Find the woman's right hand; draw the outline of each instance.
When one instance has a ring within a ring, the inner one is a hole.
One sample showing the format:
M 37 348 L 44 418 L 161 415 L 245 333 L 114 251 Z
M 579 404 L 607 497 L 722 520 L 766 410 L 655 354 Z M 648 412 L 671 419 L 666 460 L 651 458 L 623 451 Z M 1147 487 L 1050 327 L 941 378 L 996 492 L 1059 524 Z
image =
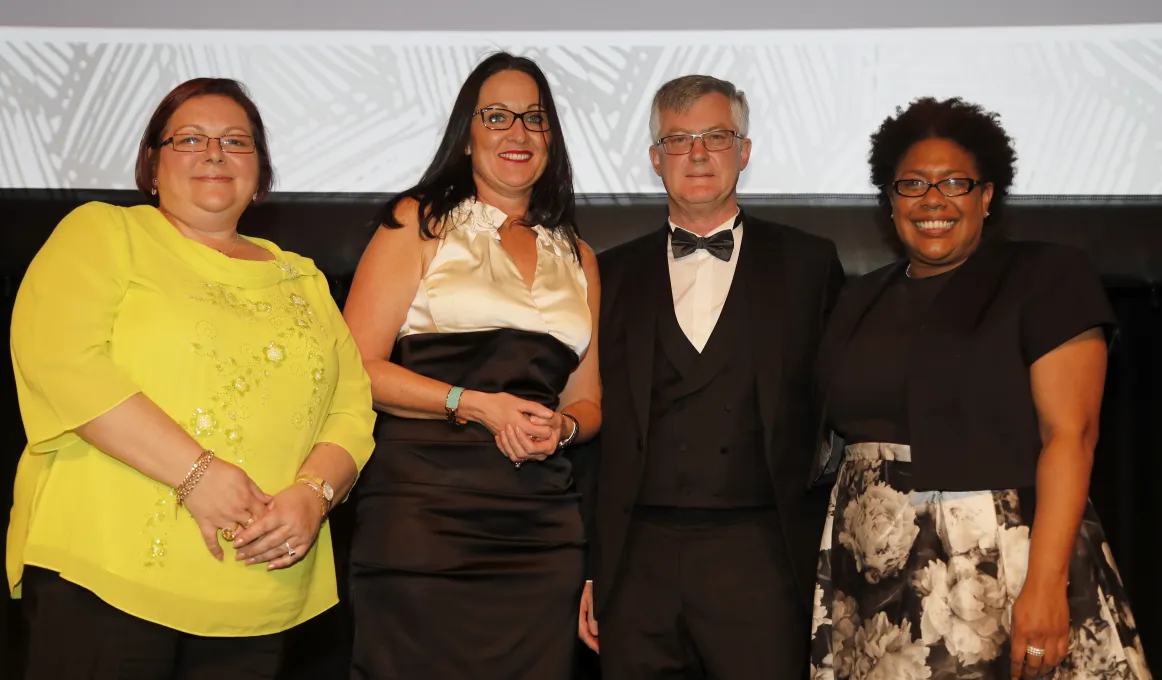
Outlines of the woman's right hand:
M 185 499 L 184 504 L 198 524 L 207 547 L 217 560 L 223 560 L 223 552 L 218 539 L 218 532 L 224 529 L 237 530 L 262 517 L 266 512 L 272 497 L 261 490 L 242 469 L 219 458 L 214 458 L 201 479 Z
M 507 393 L 489 393 L 473 391 L 465 391 L 461 397 L 458 413 L 463 417 L 482 424 L 495 436 L 501 437 L 505 432 L 532 440 L 549 440 L 555 434 L 549 425 L 536 425 L 530 421 L 529 416 L 537 416 L 548 420 L 555 414 L 552 410 L 538 403 L 522 399 Z M 514 464 L 530 460 L 544 460 L 549 454 L 535 454 L 529 455 L 516 448 L 507 451 L 502 447 L 498 447 Z

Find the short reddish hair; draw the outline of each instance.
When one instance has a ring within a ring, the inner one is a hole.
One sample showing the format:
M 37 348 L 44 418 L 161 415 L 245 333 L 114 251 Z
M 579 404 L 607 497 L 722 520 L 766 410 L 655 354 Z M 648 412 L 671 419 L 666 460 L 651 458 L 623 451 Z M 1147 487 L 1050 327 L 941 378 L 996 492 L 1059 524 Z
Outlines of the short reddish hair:
M 259 173 L 256 200 L 261 201 L 271 192 L 274 182 L 274 174 L 264 125 L 257 107 L 242 84 L 236 80 L 223 78 L 195 78 L 180 84 L 165 96 L 151 117 L 140 142 L 135 169 L 135 181 L 137 189 L 150 196 L 156 174 L 156 157 L 153 153 L 158 150 L 165 130 L 174 112 L 188 100 L 201 96 L 222 96 L 233 100 L 244 110 L 252 127 L 258 157 Z

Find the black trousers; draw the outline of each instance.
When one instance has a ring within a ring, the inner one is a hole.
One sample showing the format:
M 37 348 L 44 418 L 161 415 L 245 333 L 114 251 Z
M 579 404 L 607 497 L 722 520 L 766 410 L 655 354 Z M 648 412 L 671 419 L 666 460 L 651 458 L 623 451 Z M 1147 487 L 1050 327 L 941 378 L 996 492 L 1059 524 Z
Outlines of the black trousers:
M 27 566 L 23 578 L 23 610 L 29 626 L 29 640 L 25 680 L 269 680 L 277 676 L 283 652 L 283 634 L 239 638 L 213 638 L 190 635 L 134 617 L 107 604 L 91 592 L 61 578 L 56 572 Z
M 794 582 L 775 511 L 690 512 L 658 511 L 636 513 L 629 530 L 618 581 L 599 620 L 602 680 L 798 680 L 806 676 L 811 620 Z

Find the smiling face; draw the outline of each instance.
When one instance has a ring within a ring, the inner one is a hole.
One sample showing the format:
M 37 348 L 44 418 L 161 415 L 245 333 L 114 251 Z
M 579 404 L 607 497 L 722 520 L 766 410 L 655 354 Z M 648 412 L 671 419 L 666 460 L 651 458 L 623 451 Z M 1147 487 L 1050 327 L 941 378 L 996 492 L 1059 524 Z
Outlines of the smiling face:
M 161 208 L 186 220 L 194 220 L 210 215 L 238 218 L 249 204 L 257 189 L 259 174 L 259 152 L 245 154 L 225 153 L 217 140 L 210 140 L 207 150 L 199 152 L 178 152 L 169 143 L 156 151 L 156 184 Z M 252 126 L 243 108 L 230 98 L 216 95 L 205 95 L 189 99 L 172 114 L 163 134 L 163 139 L 189 133 L 217 137 L 232 135 L 254 136 Z
M 528 131 L 524 120 L 512 120 L 512 116 L 500 111 L 483 113 L 490 121 L 507 119 L 513 123 L 507 130 L 496 130 L 486 127 L 480 113 L 472 121 L 468 151 L 471 155 L 478 191 L 487 202 L 488 193 L 495 193 L 507 197 L 528 196 L 536 182 L 542 175 L 548 162 L 549 143 L 552 132 Z M 481 87 L 476 109 L 503 109 L 517 114 L 544 111 L 537 85 L 531 76 L 521 71 L 510 70 L 497 73 L 486 80 Z M 547 114 L 540 114 L 540 120 L 547 120 Z
M 903 197 L 889 187 L 895 229 L 907 251 L 914 276 L 929 276 L 953 269 L 963 263 L 979 246 L 984 221 L 993 193 L 992 184 L 982 183 L 963 195 L 947 198 L 937 187 L 929 187 L 927 192 L 917 197 Z M 936 138 L 923 140 L 912 145 L 899 163 L 895 176 L 896 180 L 921 180 L 934 183 L 951 178 L 967 178 L 983 182 L 973 155 L 952 140 Z
M 741 171 L 748 165 L 751 146 L 750 139 L 735 139 L 731 147 L 720 151 L 707 151 L 701 140 L 695 140 L 690 154 L 670 155 L 656 144 L 650 147 L 650 157 L 654 170 L 662 180 L 668 195 L 673 202 L 687 210 L 728 203 L 734 193 Z M 720 93 L 714 92 L 701 97 L 685 111 L 663 110 L 659 112 L 659 138 L 676 134 L 696 134 L 714 130 L 739 131 L 728 98 Z

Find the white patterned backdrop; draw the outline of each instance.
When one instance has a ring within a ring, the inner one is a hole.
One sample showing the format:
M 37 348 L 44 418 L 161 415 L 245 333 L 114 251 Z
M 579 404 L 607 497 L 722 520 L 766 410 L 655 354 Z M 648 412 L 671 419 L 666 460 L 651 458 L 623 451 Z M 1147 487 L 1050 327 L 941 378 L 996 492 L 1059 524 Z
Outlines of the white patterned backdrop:
M 916 96 L 962 96 L 997 111 L 1016 142 L 1020 158 L 1017 191 L 1024 194 L 1162 195 L 1162 25 L 780 31 L 396 32 L 200 31 L 0 27 L 0 188 L 131 188 L 133 156 L 147 117 L 164 93 L 188 77 L 213 75 L 238 78 L 250 87 L 269 127 L 280 192 L 372 192 L 401 190 L 416 180 L 432 154 L 458 87 L 475 63 L 491 50 L 506 49 L 532 57 L 546 70 L 563 113 L 563 130 L 574 162 L 579 194 L 642 194 L 662 191 L 647 161 L 649 102 L 656 87 L 671 77 L 696 71 L 730 79 L 747 92 L 751 105 L 752 163 L 742 178 L 741 192 L 763 194 L 869 194 L 866 165 L 869 135 L 887 114 Z

